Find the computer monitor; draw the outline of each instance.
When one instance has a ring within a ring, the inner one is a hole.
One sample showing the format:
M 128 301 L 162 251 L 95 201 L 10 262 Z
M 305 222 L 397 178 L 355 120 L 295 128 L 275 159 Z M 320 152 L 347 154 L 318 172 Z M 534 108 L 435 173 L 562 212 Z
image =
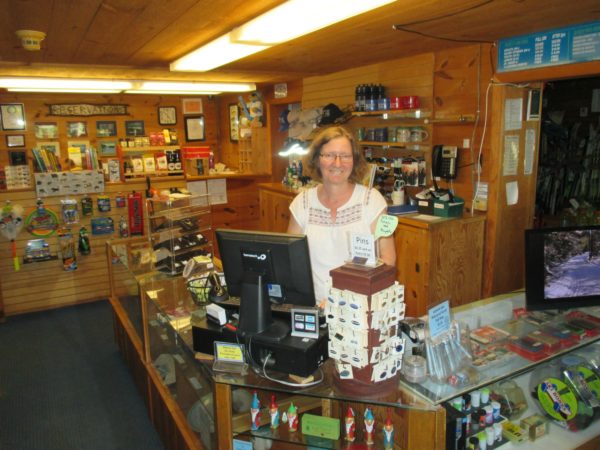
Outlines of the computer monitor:
M 215 231 L 226 283 L 230 296 L 240 296 L 238 329 L 241 334 L 247 336 L 255 336 L 260 335 L 261 339 L 276 341 L 281 339 L 289 333 L 289 324 L 283 321 L 273 319 L 271 312 L 271 303 L 301 306 L 315 306 L 315 300 L 312 275 L 307 238 L 303 235 L 228 229 L 218 229 Z
M 600 305 L 600 245 L 600 226 L 579 226 L 573 227 L 526 230 L 525 240 L 526 278 L 526 306 L 527 310 L 564 309 L 587 306 Z

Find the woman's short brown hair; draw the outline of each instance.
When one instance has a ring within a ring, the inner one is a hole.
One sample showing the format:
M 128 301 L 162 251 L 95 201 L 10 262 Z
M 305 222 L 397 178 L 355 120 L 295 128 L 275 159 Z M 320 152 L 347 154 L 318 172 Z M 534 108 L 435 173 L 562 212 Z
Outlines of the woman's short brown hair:
M 349 181 L 356 183 L 360 183 L 363 179 L 368 169 L 367 163 L 352 134 L 344 128 L 339 126 L 333 126 L 324 129 L 318 133 L 312 142 L 309 148 L 309 152 L 305 158 L 305 167 L 310 177 L 318 182 L 322 181 L 322 174 L 320 168 L 320 156 L 323 146 L 332 140 L 338 138 L 344 138 L 348 139 L 351 145 L 353 157 L 353 166 L 352 171 L 349 177 Z

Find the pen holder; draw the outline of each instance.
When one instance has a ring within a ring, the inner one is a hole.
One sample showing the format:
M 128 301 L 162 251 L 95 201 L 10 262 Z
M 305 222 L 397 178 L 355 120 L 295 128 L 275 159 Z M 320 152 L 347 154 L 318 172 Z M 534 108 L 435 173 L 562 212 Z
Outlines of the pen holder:
M 432 338 L 427 335 L 425 344 L 428 374 L 434 381 L 444 383 L 455 385 L 464 385 L 476 382 L 478 377 L 477 372 L 470 367 L 471 354 L 469 350 L 463 343 L 461 336 L 461 330 L 458 322 L 453 321 L 448 331 L 439 336 Z

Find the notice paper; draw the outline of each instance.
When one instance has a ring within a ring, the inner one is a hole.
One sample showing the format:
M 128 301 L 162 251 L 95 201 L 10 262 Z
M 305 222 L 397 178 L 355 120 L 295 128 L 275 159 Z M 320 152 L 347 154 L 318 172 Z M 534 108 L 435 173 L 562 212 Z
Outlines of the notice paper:
M 518 162 L 519 144 L 519 135 L 507 135 L 504 140 L 503 171 L 503 176 L 512 176 L 517 175 Z
M 536 136 L 535 130 L 528 128 L 526 130 L 525 142 L 524 157 L 524 175 L 531 175 L 533 170 L 533 163 L 535 152 L 535 134 Z
M 519 192 L 518 191 L 518 183 L 515 181 L 511 182 L 506 183 L 506 193 L 507 205 L 514 205 L 518 203 Z
M 505 99 L 504 129 L 505 131 L 516 130 L 520 130 L 522 126 L 523 116 L 523 98 L 515 98 L 513 99 Z

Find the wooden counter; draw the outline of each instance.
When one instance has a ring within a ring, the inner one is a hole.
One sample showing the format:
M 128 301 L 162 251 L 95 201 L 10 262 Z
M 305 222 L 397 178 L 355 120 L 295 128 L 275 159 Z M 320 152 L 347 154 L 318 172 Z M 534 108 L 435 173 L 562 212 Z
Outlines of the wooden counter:
M 406 316 L 419 316 L 426 313 L 427 308 L 442 300 L 449 299 L 452 306 L 458 306 L 481 298 L 485 216 L 481 215 L 469 216 L 458 218 L 436 218 L 414 214 L 399 217 L 399 223 L 395 233 L 397 280 L 405 286 Z M 260 229 L 266 231 L 286 232 L 290 217 L 289 205 L 299 191 L 277 183 L 259 183 Z

